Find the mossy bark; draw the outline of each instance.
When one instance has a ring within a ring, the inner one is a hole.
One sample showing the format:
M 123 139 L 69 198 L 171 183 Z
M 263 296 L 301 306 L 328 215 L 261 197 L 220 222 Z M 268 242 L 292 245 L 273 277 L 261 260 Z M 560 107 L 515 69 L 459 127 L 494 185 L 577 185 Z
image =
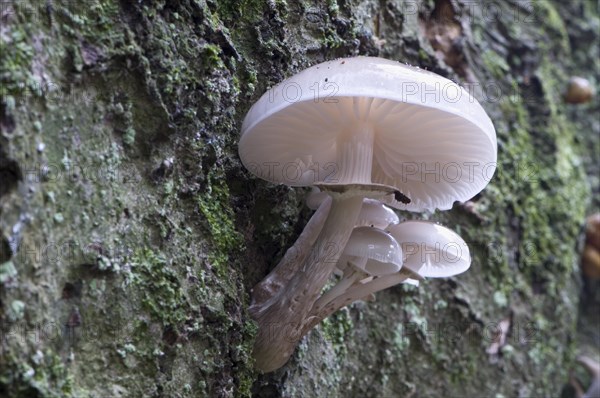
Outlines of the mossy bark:
M 577 348 L 576 325 L 580 287 L 578 253 L 584 216 L 598 207 L 599 100 L 578 106 L 565 104 L 561 97 L 570 75 L 584 76 L 598 89 L 599 7 L 594 1 L 349 1 L 209 1 L 193 0 L 138 2 L 108 0 L 1 2 L 0 264 L 1 310 L 0 396 L 108 396 L 440 396 L 558 396 Z M 262 376 L 253 369 L 251 351 L 256 329 L 247 312 L 250 288 L 266 275 L 299 234 L 311 214 L 303 205 L 304 190 L 270 185 L 250 175 L 241 165 L 236 150 L 242 118 L 253 102 L 272 85 L 310 65 L 336 57 L 358 55 L 378 55 L 429 69 L 471 88 L 496 125 L 499 144 L 498 171 L 488 187 L 470 205 L 432 214 L 400 214 L 406 218 L 428 218 L 452 227 L 468 241 L 475 257 L 470 272 L 449 280 L 426 282 L 420 288 L 396 287 L 379 294 L 375 303 L 358 303 L 326 320 L 306 337 L 284 369 Z M 495 356 L 486 352 L 501 321 L 511 323 L 506 343 Z

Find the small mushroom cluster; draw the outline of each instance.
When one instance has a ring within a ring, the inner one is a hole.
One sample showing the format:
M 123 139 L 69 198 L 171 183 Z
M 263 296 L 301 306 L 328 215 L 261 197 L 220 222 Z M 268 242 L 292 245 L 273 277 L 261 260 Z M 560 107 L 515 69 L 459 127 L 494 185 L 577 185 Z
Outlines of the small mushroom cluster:
M 324 318 L 353 301 L 372 299 L 374 293 L 400 283 L 418 284 L 425 277 L 453 277 L 469 268 L 471 260 L 467 244 L 451 230 L 427 221 L 407 221 L 401 223 L 391 207 L 412 212 L 451 208 L 454 202 L 469 200 L 486 186 L 496 167 L 497 145 L 494 127 L 481 105 L 457 84 L 436 74 L 381 58 L 355 57 L 326 62 L 307 69 L 277 85 L 255 103 L 244 120 L 238 151 L 243 164 L 256 175 L 271 182 L 314 187 L 306 203 L 316 211 L 300 236 L 275 268 L 253 289 L 250 313 L 259 325 L 254 351 L 257 368 L 268 373 L 287 363 L 299 340 Z M 340 276 L 335 285 L 323 292 L 333 273 Z
M 459 236 L 449 229 L 428 221 L 406 221 L 401 223 L 394 211 L 379 201 L 365 198 L 355 226 L 333 272 L 341 278 L 337 284 L 319 297 L 313 305 L 309 317 L 314 316 L 313 324 L 317 323 L 339 309 L 357 300 L 372 300 L 376 292 L 401 283 L 419 286 L 419 281 L 425 278 L 451 277 L 467 270 L 471 261 L 468 246 Z M 311 208 L 326 198 L 316 189 L 307 197 L 307 205 Z

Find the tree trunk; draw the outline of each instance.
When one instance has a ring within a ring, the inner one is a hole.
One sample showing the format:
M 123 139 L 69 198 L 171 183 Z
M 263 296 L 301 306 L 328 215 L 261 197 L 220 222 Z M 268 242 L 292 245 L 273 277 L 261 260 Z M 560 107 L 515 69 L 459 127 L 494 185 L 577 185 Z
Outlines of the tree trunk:
M 576 327 L 580 291 L 579 250 L 584 217 L 599 206 L 597 163 L 599 144 L 598 99 L 577 106 L 562 99 L 570 76 L 580 75 L 599 85 L 599 5 L 594 1 L 429 0 L 296 2 L 243 0 L 115 1 L 30 0 L 1 2 L 0 258 L 0 395 L 20 397 L 150 396 L 367 397 L 478 396 L 556 397 L 560 394 L 577 351 Z M 401 217 L 434 219 L 459 233 L 469 244 L 474 257 L 470 271 L 453 279 L 425 281 L 420 287 L 398 286 L 377 294 L 377 302 L 357 303 L 325 320 L 302 340 L 287 366 L 263 376 L 254 370 L 251 354 L 256 328 L 248 313 L 250 289 L 272 269 L 301 232 L 311 213 L 302 202 L 308 190 L 268 184 L 245 171 L 236 153 L 242 120 L 249 107 L 271 86 L 306 67 L 325 60 L 354 55 L 382 56 L 425 68 L 459 82 L 478 98 L 497 127 L 499 167 L 489 186 L 470 203 L 428 215 L 399 213 Z

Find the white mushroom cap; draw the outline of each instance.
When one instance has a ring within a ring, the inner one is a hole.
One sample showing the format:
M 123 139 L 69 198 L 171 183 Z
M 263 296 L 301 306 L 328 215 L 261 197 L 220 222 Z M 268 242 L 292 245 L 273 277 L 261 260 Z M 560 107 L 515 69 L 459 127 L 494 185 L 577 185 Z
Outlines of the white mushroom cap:
M 400 271 L 402 264 L 402 249 L 395 239 L 387 233 L 377 228 L 365 227 L 359 227 L 354 229 L 340 259 L 342 268 L 345 268 L 345 262 L 359 268 L 369 274 L 375 276 L 389 274 Z
M 395 224 L 399 223 L 399 218 L 394 211 L 379 201 L 365 197 L 356 223 L 356 227 L 367 226 L 378 228 L 383 230 L 391 224 Z M 311 191 L 307 196 L 306 201 L 307 206 L 315 211 L 328 196 L 327 192 L 323 192 L 314 186 Z
M 389 232 L 403 248 L 405 259 L 403 266 L 408 268 L 424 277 L 450 277 L 466 271 L 470 267 L 471 258 L 468 246 L 461 237 L 449 229 L 431 222 L 423 221 L 407 221 L 389 227 Z
M 451 208 L 454 201 L 466 201 L 483 189 L 494 173 L 497 154 L 496 134 L 491 121 L 481 106 L 469 93 L 453 82 L 438 75 L 393 61 L 371 57 L 354 57 L 327 62 L 311 67 L 284 81 L 264 94 L 249 111 L 243 123 L 239 151 L 242 162 L 254 174 L 269 181 L 296 186 L 312 185 L 319 182 L 334 183 L 368 182 L 386 184 L 395 187 L 412 201 L 407 204 L 392 198 L 387 203 L 396 208 L 413 211 Z M 353 148 L 346 148 L 352 139 Z
M 399 224 L 399 218 L 393 210 L 383 204 L 379 201 L 373 199 L 365 198 L 363 201 L 362 208 L 357 220 L 356 226 L 368 226 L 381 229 L 385 229 L 391 224 Z

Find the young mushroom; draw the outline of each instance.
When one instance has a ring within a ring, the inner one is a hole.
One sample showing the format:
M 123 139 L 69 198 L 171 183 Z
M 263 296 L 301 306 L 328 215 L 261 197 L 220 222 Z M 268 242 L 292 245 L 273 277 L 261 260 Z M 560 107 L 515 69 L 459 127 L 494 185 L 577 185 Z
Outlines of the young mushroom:
M 369 226 L 381 229 L 385 229 L 391 224 L 395 224 L 399 223 L 399 218 L 393 210 L 379 201 L 374 199 L 364 198 L 361 210 L 357 219 L 356 227 L 365 226 Z M 321 203 L 329 197 L 328 193 L 320 191 L 317 187 L 313 187 L 311 193 L 309 193 L 306 199 L 306 204 L 310 209 L 315 210 L 321 205 Z
M 403 266 L 426 278 L 433 278 L 450 277 L 464 272 L 470 267 L 471 259 L 470 252 L 467 244 L 459 235 L 447 228 L 431 222 L 414 220 L 404 222 L 389 227 L 388 231 L 402 247 L 405 257 Z
M 365 198 L 358 218 L 356 226 L 368 226 L 381 229 L 386 229 L 390 224 L 399 224 L 399 218 L 393 210 L 383 204 L 379 201 L 373 199 Z
M 486 186 L 495 169 L 496 139 L 494 127 L 480 104 L 457 84 L 438 75 L 393 61 L 369 57 L 356 57 L 326 62 L 309 68 L 286 80 L 267 92 L 252 106 L 243 122 L 239 151 L 242 162 L 252 173 L 268 181 L 296 186 L 315 185 L 331 197 L 331 207 L 318 236 L 308 255 L 297 256 L 302 260 L 287 268 L 293 275 L 287 275 L 270 298 L 252 302 L 250 311 L 259 326 L 254 351 L 257 368 L 266 372 L 275 370 L 285 364 L 310 321 L 307 317 L 340 257 L 356 224 L 365 198 L 381 200 L 393 207 L 411 211 L 449 209 L 455 201 L 468 200 Z
M 332 288 L 320 297 L 313 305 L 313 311 L 318 312 L 334 299 L 348 290 L 353 284 L 366 278 L 392 274 L 399 271 L 402 266 L 402 250 L 394 238 L 385 232 L 377 228 L 365 227 L 359 227 L 354 229 L 339 261 L 337 267 L 343 271 L 342 279 Z
M 373 199 L 365 198 L 355 226 L 358 227 L 371 227 L 383 230 L 391 224 L 398 224 L 399 218 L 393 210 L 383 204 L 379 201 Z M 306 202 L 307 206 L 314 210 L 319 208 L 323 201 L 329 198 L 328 194 L 319 190 L 318 188 L 313 187 L 311 192 L 307 195 Z M 336 264 L 333 273 L 339 276 L 343 275 L 343 271 L 347 262 L 343 261 L 343 255 L 342 259 Z M 352 244 L 352 236 L 350 240 L 347 244 L 346 248 Z M 357 231 L 355 230 L 353 234 Z
M 367 227 L 359 227 L 354 229 L 351 236 L 338 264 L 339 268 L 343 269 L 343 275 L 340 281 L 320 297 L 314 304 L 308 317 L 309 322 L 303 327 L 302 336 L 322 320 L 339 309 L 357 300 L 363 300 L 371 298 L 376 291 L 365 291 L 364 286 L 375 280 L 388 277 L 397 278 L 406 278 L 410 276 L 421 279 L 419 275 L 412 272 L 402 270 L 402 250 L 394 238 L 387 233 L 377 228 Z

